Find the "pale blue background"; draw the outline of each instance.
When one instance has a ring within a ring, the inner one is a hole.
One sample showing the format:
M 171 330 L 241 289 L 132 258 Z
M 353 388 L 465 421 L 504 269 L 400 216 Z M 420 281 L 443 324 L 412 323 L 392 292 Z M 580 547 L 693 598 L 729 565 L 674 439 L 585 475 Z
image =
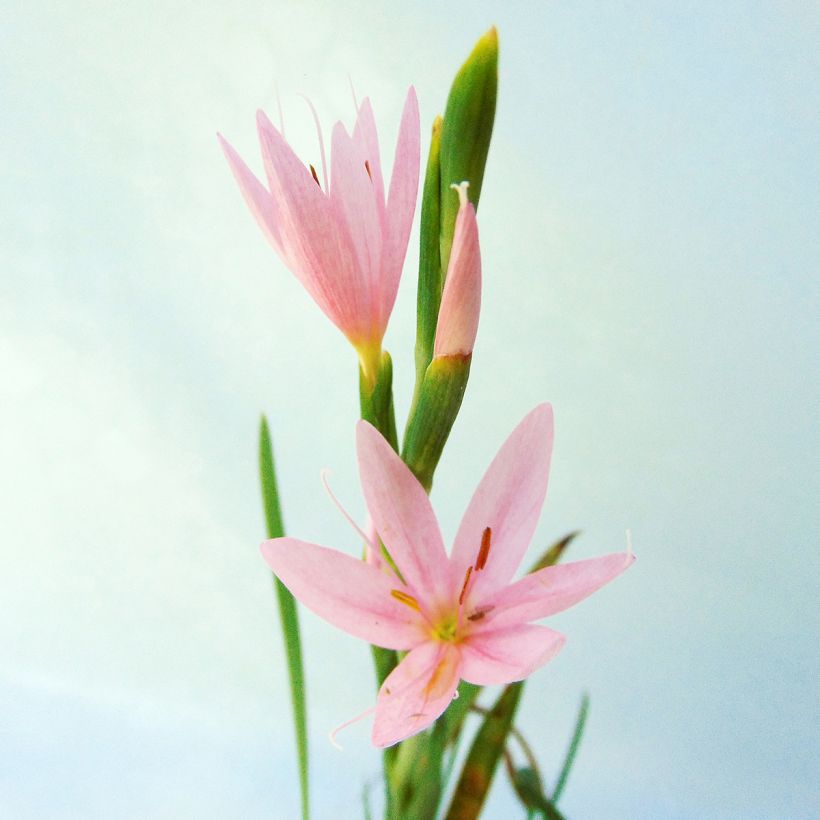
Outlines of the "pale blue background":
M 239 0 L 235 3 L 4 3 L 0 43 L 2 210 L 0 261 L 0 518 L 1 522 L 0 813 L 4 818 L 293 818 L 298 810 L 286 684 L 269 578 L 256 550 L 262 528 L 255 474 L 255 428 L 262 409 L 272 418 L 290 532 L 353 551 L 357 541 L 320 490 L 318 470 L 332 467 L 336 491 L 358 516 L 362 511 L 351 446 L 356 398 L 354 355 L 266 246 L 240 200 L 214 140 L 218 128 L 258 167 L 253 124 L 258 105 L 275 114 L 274 81 L 282 93 L 289 135 L 309 161 L 319 156 L 300 91 L 313 98 L 326 126 L 352 114 L 347 75 L 373 99 L 389 164 L 404 90 L 416 83 L 426 132 L 458 65 L 490 22 L 499 25 L 503 53 L 497 127 L 480 212 L 485 274 L 484 304 L 472 380 L 433 494 L 449 537 L 489 457 L 522 415 L 545 398 L 556 408 L 557 440 L 550 496 L 532 550 L 579 526 L 576 558 L 624 548 L 624 528 L 632 527 L 639 562 L 623 579 L 554 622 L 570 636 L 565 652 L 529 682 L 520 719 L 547 771 L 556 771 L 583 687 L 593 695 L 589 731 L 562 806 L 570 818 L 808 818 L 817 815 L 817 425 L 820 8 L 810 2 L 330 3 Z M 311 616 L 304 618 L 316 818 L 357 817 L 362 784 L 378 770 L 366 723 L 347 731 L 344 754 L 329 747 L 326 732 L 373 700 L 368 651 Z M 398 414 L 404 418 L 410 386 L 416 233 L 387 341 L 396 361 Z M 516 816 L 514 797 L 500 776 L 487 816 Z

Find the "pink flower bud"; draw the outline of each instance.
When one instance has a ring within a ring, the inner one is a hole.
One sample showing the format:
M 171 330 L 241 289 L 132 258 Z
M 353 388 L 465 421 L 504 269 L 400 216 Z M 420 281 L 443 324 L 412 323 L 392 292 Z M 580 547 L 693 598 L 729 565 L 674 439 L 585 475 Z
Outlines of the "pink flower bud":
M 467 356 L 472 353 L 479 321 L 481 294 L 481 263 L 478 231 L 474 206 L 466 199 L 469 182 L 465 181 L 458 185 L 451 185 L 458 191 L 460 206 L 457 216 L 452 247 L 438 318 L 434 349 L 434 356 Z

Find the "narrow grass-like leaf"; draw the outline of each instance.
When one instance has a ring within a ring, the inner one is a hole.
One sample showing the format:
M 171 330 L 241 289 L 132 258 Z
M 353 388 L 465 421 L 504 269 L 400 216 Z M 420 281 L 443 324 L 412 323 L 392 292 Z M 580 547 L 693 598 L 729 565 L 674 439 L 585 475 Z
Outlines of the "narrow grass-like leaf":
M 544 794 L 541 784 L 536 772 L 532 768 L 526 767 L 516 769 L 512 766 L 511 759 L 507 756 L 508 766 L 508 773 L 514 788 L 519 798 L 527 809 L 528 815 L 532 817 L 539 816 L 548 820 L 564 820 L 563 816 Z
M 572 738 L 552 796 L 552 802 L 557 803 L 564 790 L 578 750 L 583 734 L 588 714 L 590 701 L 589 696 L 586 692 L 583 694 Z
M 303 820 L 309 820 L 308 763 L 307 728 L 305 694 L 305 684 L 298 616 L 295 599 L 279 579 L 274 577 L 274 581 L 279 607 L 289 673 L 292 706 L 294 721 L 299 772 L 302 814 Z M 259 436 L 259 466 L 263 501 L 268 537 L 273 538 L 284 536 L 284 529 L 271 440 L 267 419 L 262 415 Z
M 475 820 L 479 815 L 486 799 L 512 723 L 522 690 L 521 682 L 508 685 L 504 690 L 484 720 L 473 741 L 452 799 L 446 820 Z

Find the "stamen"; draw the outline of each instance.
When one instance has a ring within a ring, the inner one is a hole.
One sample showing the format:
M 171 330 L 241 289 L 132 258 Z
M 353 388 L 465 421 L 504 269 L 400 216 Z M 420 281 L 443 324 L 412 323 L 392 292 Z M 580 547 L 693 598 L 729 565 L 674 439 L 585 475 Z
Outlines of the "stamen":
M 372 183 L 372 175 L 369 163 L 368 159 L 367 161 L 366 159 L 364 164 L 368 175 Z
M 450 187 L 458 192 L 460 204 L 460 206 L 466 205 L 468 201 L 467 193 L 467 189 L 470 185 L 469 181 L 464 180 L 460 183 L 452 183 Z
M 345 749 L 337 742 L 336 737 L 342 730 L 367 717 L 376 711 L 376 706 L 372 706 L 360 714 L 343 723 L 334 729 L 329 734 L 329 738 L 333 746 L 342 751 Z
M 464 598 L 466 594 L 470 578 L 473 570 L 472 566 L 468 567 L 458 601 L 460 608 L 463 604 Z
M 475 611 L 472 615 L 468 616 L 468 621 L 477 621 L 482 619 L 496 607 L 490 605 L 489 606 L 485 606 Z
M 408 606 L 416 611 L 421 612 L 420 606 L 417 600 L 412 596 L 400 590 L 392 589 L 390 595 L 402 603 Z
M 321 188 L 321 186 L 315 167 L 311 164 L 309 165 L 311 173 L 317 185 Z
M 483 532 L 479 551 L 475 566 L 476 571 L 480 571 L 485 567 L 487 560 L 491 544 L 492 531 L 490 527 L 486 527 Z
M 352 517 L 344 508 L 331 489 L 327 477 L 331 471 L 325 468 L 320 472 L 321 480 L 325 490 L 334 504 L 343 516 L 365 543 L 367 545 L 378 554 L 379 546 L 373 542 L 370 538 L 356 523 Z

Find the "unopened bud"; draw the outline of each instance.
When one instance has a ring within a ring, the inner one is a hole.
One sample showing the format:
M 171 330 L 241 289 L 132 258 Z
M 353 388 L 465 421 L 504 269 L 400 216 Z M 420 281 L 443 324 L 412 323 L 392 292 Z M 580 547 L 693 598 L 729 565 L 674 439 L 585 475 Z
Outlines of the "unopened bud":
M 438 319 L 433 356 L 454 355 L 469 356 L 472 352 L 478 328 L 481 298 L 481 262 L 479 241 L 475 210 L 467 197 L 469 182 L 465 181 L 460 184 L 450 186 L 458 191 L 460 206 L 457 216 L 452 248 Z

